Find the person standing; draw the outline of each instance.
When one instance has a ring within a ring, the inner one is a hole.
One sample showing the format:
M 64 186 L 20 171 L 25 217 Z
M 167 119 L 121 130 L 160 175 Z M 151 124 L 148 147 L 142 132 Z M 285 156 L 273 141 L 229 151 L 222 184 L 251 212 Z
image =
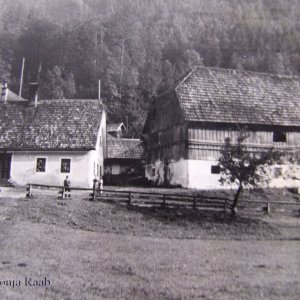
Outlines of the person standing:
M 64 189 L 66 194 L 65 194 L 67 198 L 67 194 L 68 192 L 68 197 L 70 197 L 70 193 L 71 191 L 70 189 L 71 183 L 68 176 L 67 175 L 64 181 Z

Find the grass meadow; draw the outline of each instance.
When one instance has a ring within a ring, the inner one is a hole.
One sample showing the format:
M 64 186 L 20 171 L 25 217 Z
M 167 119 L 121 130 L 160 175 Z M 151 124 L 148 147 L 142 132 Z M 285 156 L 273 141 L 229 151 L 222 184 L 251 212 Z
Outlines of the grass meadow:
M 299 259 L 300 239 L 300 217 L 279 214 L 267 216 L 263 215 L 247 216 L 246 211 L 233 221 L 225 212 L 206 212 L 189 210 L 127 207 L 109 203 L 88 201 L 87 195 L 81 192 L 73 193 L 72 198 L 65 201 L 57 201 L 57 191 L 38 191 L 31 200 L 24 199 L 25 192 L 19 189 L 8 192 L 1 192 L 0 200 L 0 299 L 174 299 L 299 299 L 300 289 L 300 263 Z M 25 278 L 40 281 L 46 277 L 51 285 L 43 286 L 25 286 Z M 20 282 L 20 286 L 7 286 L 10 281 Z M 285 194 L 285 200 L 293 201 L 294 195 Z M 278 197 L 278 191 L 273 195 Z

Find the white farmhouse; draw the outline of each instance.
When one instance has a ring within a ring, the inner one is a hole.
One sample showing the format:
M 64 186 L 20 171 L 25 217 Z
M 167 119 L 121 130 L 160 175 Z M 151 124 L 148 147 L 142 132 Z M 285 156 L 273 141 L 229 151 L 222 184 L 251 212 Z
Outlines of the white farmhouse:
M 63 99 L 38 101 L 36 92 L 37 86 L 32 84 L 30 100 L 18 99 L 14 96 L 14 101 L 10 101 L 4 86 L 0 103 L 0 182 L 4 183 L 8 180 L 15 185 L 25 185 L 29 183 L 51 185 L 62 185 L 64 178 L 69 175 L 72 186 L 77 187 L 91 188 L 93 184 L 93 178 L 103 176 L 104 166 L 104 158 L 106 143 L 106 113 L 100 100 L 70 100 Z

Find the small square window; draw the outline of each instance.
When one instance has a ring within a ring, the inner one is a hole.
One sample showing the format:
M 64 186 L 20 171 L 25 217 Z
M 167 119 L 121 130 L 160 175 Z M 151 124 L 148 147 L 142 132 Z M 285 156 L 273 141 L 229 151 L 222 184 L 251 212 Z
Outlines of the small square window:
M 217 165 L 213 166 L 215 165 L 211 166 L 211 174 L 220 174 L 220 166 Z
M 61 159 L 61 173 L 70 173 L 70 168 L 71 160 L 69 159 Z
M 279 178 L 282 174 L 282 168 L 278 167 L 274 168 L 274 176 L 275 178 Z
M 287 142 L 286 133 L 281 131 L 274 131 L 273 134 L 273 142 Z
M 36 168 L 36 172 L 45 172 L 46 170 L 46 158 L 37 158 Z

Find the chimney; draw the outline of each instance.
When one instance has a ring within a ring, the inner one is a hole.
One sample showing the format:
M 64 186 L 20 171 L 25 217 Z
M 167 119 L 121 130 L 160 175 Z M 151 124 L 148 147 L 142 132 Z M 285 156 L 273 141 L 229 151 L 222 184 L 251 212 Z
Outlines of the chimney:
M 2 84 L 1 98 L 1 102 L 2 100 L 6 105 L 7 101 L 8 92 L 7 85 L 7 80 L 5 80 Z
M 29 83 L 29 103 L 35 105 L 33 106 L 37 107 L 38 101 L 38 83 L 36 82 L 31 82 L 33 83 Z

